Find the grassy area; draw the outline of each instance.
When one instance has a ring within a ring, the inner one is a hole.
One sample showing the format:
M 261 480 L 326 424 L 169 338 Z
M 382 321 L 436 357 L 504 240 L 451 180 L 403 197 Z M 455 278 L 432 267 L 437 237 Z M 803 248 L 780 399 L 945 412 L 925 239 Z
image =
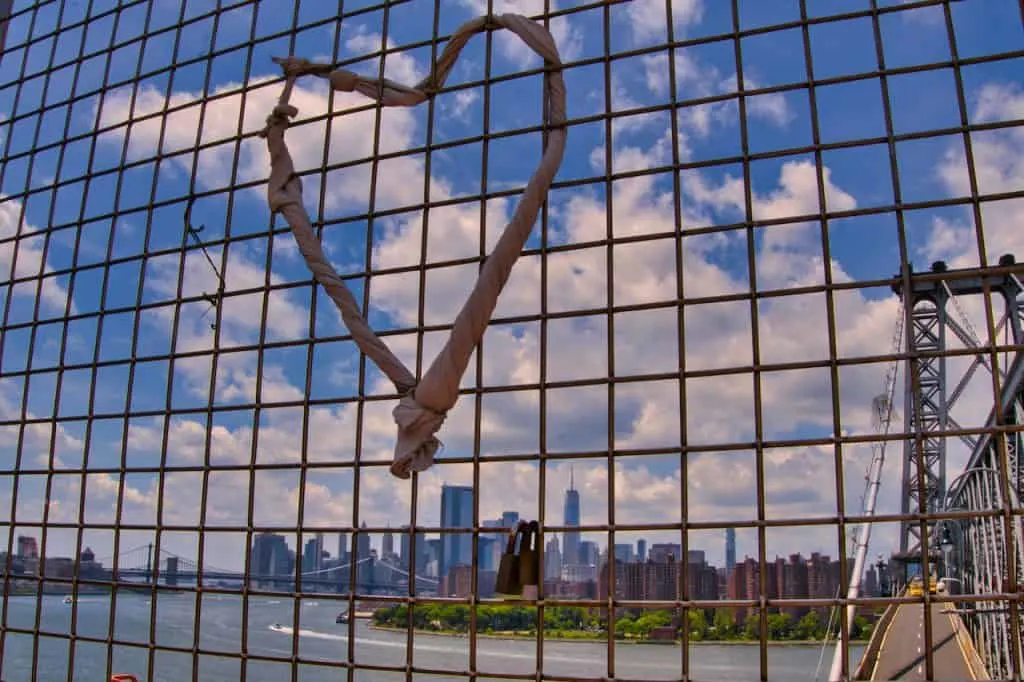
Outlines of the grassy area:
M 378 609 L 373 616 L 374 625 L 404 630 L 410 625 L 417 631 L 465 636 L 473 626 L 480 636 L 492 635 L 513 638 L 533 638 L 539 626 L 537 608 L 528 606 L 481 605 L 473 612 L 469 606 L 460 604 L 417 604 L 410 613 L 406 604 Z M 671 642 L 680 640 L 683 632 L 687 632 L 690 642 L 744 643 L 761 641 L 760 618 L 750 613 L 743 623 L 737 623 L 734 611 L 728 608 L 692 609 L 684 613 L 653 609 L 626 613 L 614 621 L 615 641 Z M 598 609 L 567 606 L 545 607 L 543 614 L 545 639 L 607 641 L 609 625 Z M 818 612 L 811 611 L 797 621 L 785 614 L 771 613 L 767 616 L 767 640 L 774 642 L 802 643 L 823 641 L 826 635 L 826 625 Z M 871 625 L 862 615 L 857 617 L 851 634 L 854 641 L 865 641 L 870 637 Z
M 544 640 L 591 642 L 605 642 L 607 633 L 569 630 L 544 630 Z M 532 640 L 536 638 L 536 631 L 528 630 L 511 630 L 507 631 L 478 631 L 477 638 L 512 640 Z M 683 640 L 659 640 L 636 637 L 624 637 L 616 640 L 617 644 L 640 645 L 680 645 Z M 691 639 L 689 643 L 696 645 L 759 646 L 759 640 L 698 640 Z M 469 638 L 469 633 L 455 630 L 417 628 L 413 631 L 420 634 L 465 638 Z M 821 640 L 781 640 L 768 642 L 776 646 L 821 646 Z M 398 626 L 370 625 L 371 629 L 394 632 L 406 633 L 406 629 Z M 854 643 L 866 644 L 868 640 L 854 639 Z

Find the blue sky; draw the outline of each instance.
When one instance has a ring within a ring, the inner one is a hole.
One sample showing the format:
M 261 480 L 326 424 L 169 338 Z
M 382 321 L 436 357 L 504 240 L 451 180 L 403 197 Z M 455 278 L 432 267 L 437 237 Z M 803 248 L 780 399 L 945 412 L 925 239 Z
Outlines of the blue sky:
M 380 8 L 312 26 L 337 14 L 330 2 L 300 2 L 296 34 L 287 34 L 293 2 L 269 1 L 226 6 L 215 21 L 215 2 L 187 2 L 174 76 L 160 72 L 175 50 L 179 3 L 154 1 L 146 40 L 146 2 L 109 12 L 117 3 L 93 2 L 94 19 L 82 26 L 85 3 L 67 4 L 58 35 L 28 45 L 31 11 L 12 19 L 0 71 L 1 129 L 8 159 L 2 172 L 1 280 L 8 283 L 14 243 L 19 243 L 16 278 L 45 276 L 2 286 L 9 308 L 0 363 L 0 509 L 8 509 L 22 403 L 32 417 L 83 417 L 88 411 L 94 343 L 100 336 L 90 445 L 84 419 L 60 421 L 52 446 L 55 469 L 119 467 L 128 410 L 127 466 L 152 467 L 160 464 L 163 418 L 144 415 L 164 408 L 170 379 L 171 417 L 168 467 L 202 465 L 209 431 L 211 466 L 245 466 L 253 453 L 253 410 L 217 411 L 208 430 L 202 409 L 256 401 L 261 313 L 267 281 L 267 344 L 343 335 L 337 310 L 318 292 L 311 333 L 309 273 L 286 232 L 267 240 L 266 150 L 255 136 L 280 89 L 272 57 L 288 54 L 356 62 L 347 68 L 373 75 L 385 21 Z M 616 245 L 613 251 L 614 304 L 663 304 L 653 310 L 617 313 L 612 337 L 605 314 L 551 320 L 547 326 L 547 381 L 607 378 L 609 344 L 616 350 L 616 375 L 658 374 L 679 369 L 672 162 L 678 156 L 685 295 L 709 297 L 749 289 L 747 232 L 742 229 L 699 235 L 686 230 L 744 223 L 743 170 L 734 42 L 728 39 L 694 44 L 675 53 L 677 100 L 720 99 L 678 108 L 679 148 L 673 152 L 669 109 L 615 119 L 610 143 L 602 120 L 573 125 L 558 181 L 593 178 L 595 183 L 552 190 L 547 240 L 559 246 L 604 239 L 609 215 L 614 236 L 660 233 L 661 239 Z M 298 485 L 307 346 L 265 349 L 256 462 L 291 466 L 257 474 L 255 523 L 295 527 L 298 495 L 305 495 L 304 528 L 344 526 L 354 519 L 351 468 L 309 470 L 304 491 Z M 613 434 L 620 449 L 678 448 L 683 418 L 690 444 L 749 443 L 754 427 L 751 374 L 689 380 L 682 410 L 676 381 L 641 381 L 616 388 Z M 745 89 L 782 88 L 746 99 L 748 144 L 753 155 L 810 147 L 814 136 L 801 28 L 747 34 L 741 41 Z M 525 390 L 486 394 L 481 401 L 481 520 L 509 508 L 539 515 L 537 463 L 487 463 L 487 454 L 536 452 L 540 446 L 538 393 Z M 351 462 L 358 427 L 355 404 L 333 402 L 357 396 L 358 354 L 349 340 L 314 343 L 310 395 L 308 462 Z M 570 119 L 632 109 L 670 102 L 669 55 L 663 48 L 612 61 L 608 82 L 601 62 L 565 70 Z M 374 270 L 418 265 L 425 162 L 420 152 L 380 162 L 374 208 L 394 211 L 374 222 L 369 248 Z M 324 185 L 325 249 L 342 274 L 366 270 L 370 163 L 304 176 L 304 203 L 316 220 Z M 833 447 L 771 448 L 765 454 L 768 518 L 835 514 Z M 692 521 L 736 522 L 756 516 L 754 452 L 742 450 L 689 455 L 686 479 Z M 834 430 L 827 369 L 767 373 L 763 378 L 765 438 L 827 438 Z M 821 293 L 764 300 L 759 306 L 762 362 L 828 359 L 825 299 Z M 680 522 L 680 457 L 668 455 L 615 458 L 618 523 Z M 894 213 L 831 220 L 827 234 L 835 281 L 889 278 L 900 266 Z M 771 290 L 824 283 L 820 224 L 797 222 L 754 229 L 757 286 Z M 736 368 L 752 361 L 748 302 L 686 306 L 686 368 Z M 899 178 L 904 202 L 969 197 L 961 135 L 898 141 Z M 814 153 L 803 151 L 750 162 L 754 219 L 771 220 L 819 213 Z M 822 152 L 830 211 L 893 204 L 887 145 L 877 143 Z M 961 118 L 952 68 L 889 76 L 895 134 L 957 128 Z M 600 452 L 608 448 L 608 390 L 597 384 L 548 391 L 547 451 Z M 885 137 L 881 81 L 867 77 L 814 90 L 822 143 Z M 971 213 L 965 205 L 905 212 L 911 258 L 920 270 L 940 256 L 961 267 L 979 263 Z M 885 63 L 892 69 L 951 60 L 943 8 L 939 5 L 885 13 L 879 17 Z M 1022 49 L 1020 7 L 1011 0 L 970 0 L 949 5 L 961 60 Z M 887 353 L 898 307 L 887 289 L 836 293 L 839 353 L 846 358 Z M 547 256 L 547 308 L 551 312 L 606 308 L 607 250 L 599 246 Z M 871 16 L 810 25 L 810 49 L 817 81 L 877 71 Z M 484 340 L 483 386 L 525 386 L 539 379 L 540 323 L 496 325 Z M 973 122 L 1015 121 L 1024 114 L 1019 58 L 963 66 L 968 116 Z M 388 339 L 402 358 L 415 366 L 418 275 L 410 271 L 371 277 L 369 318 L 374 328 L 407 330 Z M 210 477 L 206 521 L 215 565 L 238 563 L 240 535 L 212 530 L 246 523 L 249 473 L 217 469 Z M 480 255 L 480 205 L 467 202 L 430 210 L 426 259 L 429 264 Z M 1020 191 L 1020 127 L 972 134 L 980 193 Z M 431 201 L 480 193 L 484 146 L 470 141 L 431 153 Z M 366 159 L 373 150 L 374 113 L 359 95 L 334 97 L 329 163 Z M 490 131 L 516 130 L 540 124 L 542 81 L 537 75 L 502 81 L 489 92 Z M 539 133 L 498 137 L 488 144 L 487 191 L 522 188 L 541 154 Z M 612 53 L 655 47 L 666 41 L 664 2 L 634 2 L 610 7 Z M 361 472 L 359 517 L 375 527 L 408 522 L 411 487 L 376 468 Z M 217 291 L 216 276 L 193 244 L 181 260 L 188 192 L 215 192 L 231 185 L 242 83 L 248 83 L 236 180 L 255 186 L 196 199 L 190 214 L 227 284 L 217 333 L 202 294 Z M 41 521 L 51 430 L 41 425 L 21 435 L 22 470 L 16 522 Z M 485 92 L 472 86 L 436 97 L 433 143 L 473 138 L 483 131 Z M 560 15 L 551 27 L 566 64 L 603 55 L 603 8 Z M 881 390 L 884 365 L 841 369 L 841 431 L 867 432 L 871 398 Z M 425 323 L 448 324 L 472 283 L 473 264 L 429 269 Z M 729 2 L 673 1 L 676 39 L 701 39 L 732 30 Z M 427 142 L 428 106 L 384 112 L 379 138 L 382 152 L 419 148 Z M 495 317 L 540 313 L 540 257 L 521 258 Z M 986 203 L 983 212 L 988 262 L 1023 244 L 1015 200 Z M 390 8 L 386 40 L 399 48 L 431 37 L 434 3 L 418 0 Z M 610 460 L 602 455 L 576 464 L 585 523 L 605 523 Z M 200 475 L 177 471 L 163 482 L 165 523 L 198 525 Z M 370 401 L 362 416 L 363 461 L 392 457 L 391 401 Z M 440 463 L 420 479 L 420 523 L 437 524 L 441 482 L 471 482 L 472 467 Z M 136 472 L 125 477 L 124 521 L 155 522 L 158 477 Z M 769 533 L 768 554 L 838 550 L 834 527 Z M 85 484 L 86 523 L 114 521 L 119 477 L 91 473 Z M 449 457 L 473 454 L 473 401 L 463 398 L 440 433 Z M 291 128 L 287 138 L 300 170 L 323 166 L 323 119 Z M 740 2 L 741 30 L 797 21 L 799 2 Z M 491 74 L 504 76 L 540 65 L 513 36 L 495 35 Z M 388 54 L 387 76 L 410 85 L 429 72 L 430 46 Z M 82 476 L 57 474 L 51 491 L 50 520 L 77 518 Z M 484 78 L 486 40 L 471 40 L 447 83 L 452 87 Z M 858 506 L 867 447 L 844 447 L 846 507 Z M 552 461 L 544 494 L 548 523 L 556 525 L 570 466 Z M 292 99 L 304 119 L 328 112 L 324 83 L 307 78 Z M 437 24 L 444 35 L 478 14 L 486 2 L 443 2 Z M 965 394 L 961 424 L 980 424 L 992 402 L 985 378 Z M 514 209 L 514 196 L 487 202 L 487 247 Z M 867 0 L 807 2 L 811 18 L 868 9 Z M 58 26 L 58 2 L 39 9 L 31 36 L 47 36 Z M 722 531 L 699 531 L 689 541 L 721 562 Z M 664 169 L 655 175 L 615 179 L 609 191 L 601 181 L 608 151 L 614 171 Z M 177 319 L 175 370 L 158 357 L 170 352 L 180 270 L 184 298 Z M 892 458 L 882 505 L 897 510 L 898 461 Z M 543 2 L 495 2 L 496 10 L 537 14 Z M 392 389 L 370 365 L 364 391 L 381 396 Z M 74 532 L 53 530 L 49 540 L 63 553 L 74 547 Z M 421 354 L 428 363 L 444 335 L 426 333 Z M 110 533 L 87 529 L 86 544 L 109 547 Z M 214 394 L 209 393 L 213 342 L 220 348 Z M 739 533 L 740 554 L 757 552 L 754 535 Z M 169 104 L 161 161 L 155 173 L 164 104 Z M 165 534 L 164 543 L 195 543 L 185 532 Z M 981 301 L 964 303 L 982 330 Z M 203 89 L 211 98 L 197 137 Z M 250 30 L 258 42 L 246 74 Z M 375 5 L 345 1 L 346 13 Z M 951 471 L 965 453 L 950 451 Z

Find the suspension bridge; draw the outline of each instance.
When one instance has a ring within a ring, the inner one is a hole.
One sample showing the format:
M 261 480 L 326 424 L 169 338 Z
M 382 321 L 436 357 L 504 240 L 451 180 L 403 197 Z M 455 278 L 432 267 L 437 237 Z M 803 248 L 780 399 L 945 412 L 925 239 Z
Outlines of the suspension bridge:
M 360 594 L 390 593 L 407 590 L 410 572 L 391 559 L 378 558 L 375 554 L 352 561 L 326 566 L 315 570 L 265 573 L 218 568 L 207 564 L 201 566 L 193 559 L 184 557 L 162 548 L 157 553 L 153 544 L 145 544 L 119 553 L 117 558 L 107 557 L 97 563 L 112 566 L 99 572 L 102 577 L 110 581 L 175 586 L 220 583 L 257 585 L 263 588 L 287 590 L 348 592 L 352 584 L 350 576 L 352 567 L 356 567 L 355 589 Z M 413 575 L 418 592 L 436 591 L 439 581 L 435 578 Z
M 902 304 L 893 339 L 893 360 L 886 375 L 884 389 L 874 402 L 875 428 L 879 435 L 865 479 L 863 514 L 868 520 L 854 533 L 855 563 L 846 598 L 859 598 L 879 492 L 886 471 L 887 445 L 899 444 L 901 469 L 899 550 L 888 559 L 888 593 L 882 596 L 900 597 L 879 620 L 860 664 L 853 668 L 844 657 L 844 647 L 835 646 L 829 679 L 885 680 L 904 679 L 939 680 L 1020 679 L 1024 641 L 1024 506 L 1024 465 L 1020 457 L 1024 419 L 1024 271 L 1009 254 L 988 270 L 952 270 L 939 261 L 928 272 L 915 273 L 906 267 L 894 289 Z M 981 368 L 986 371 L 996 397 L 983 427 L 971 429 L 959 424 L 954 409 Z M 995 323 L 985 330 L 1002 351 L 982 342 L 960 300 L 980 294 L 1005 303 L 999 315 L 986 305 L 986 317 Z M 896 414 L 898 375 L 903 372 L 903 442 L 889 436 Z M 956 378 L 950 370 L 950 333 L 963 345 L 967 368 Z M 946 459 L 951 444 L 968 454 L 964 468 L 950 476 Z M 849 630 L 856 607 L 847 605 L 841 609 Z

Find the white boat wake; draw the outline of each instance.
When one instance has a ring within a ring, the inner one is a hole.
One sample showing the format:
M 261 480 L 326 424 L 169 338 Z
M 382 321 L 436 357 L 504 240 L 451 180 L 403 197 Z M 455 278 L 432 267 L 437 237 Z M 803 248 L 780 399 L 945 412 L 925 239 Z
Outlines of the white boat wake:
M 510 659 L 536 660 L 535 653 L 516 652 L 505 649 L 491 650 L 477 646 L 477 656 Z M 357 636 L 356 640 L 360 646 L 372 646 L 386 648 L 406 649 L 407 643 L 403 641 L 391 641 Z M 424 635 L 416 634 L 418 640 L 414 646 L 416 651 L 433 652 L 447 654 L 456 654 L 463 653 L 460 649 L 423 643 Z M 297 631 L 299 636 L 316 639 L 348 642 L 347 635 L 330 633 L 301 628 Z M 602 663 L 601 659 L 554 655 L 546 652 L 543 661 L 582 664 Z M 275 624 L 268 627 L 273 631 L 291 636 L 295 634 L 295 628 Z M 653 662 L 636 661 L 631 663 L 631 667 L 639 667 L 663 669 L 665 665 Z M 500 643 L 507 640 L 480 640 Z M 425 637 L 443 637 L 427 635 Z

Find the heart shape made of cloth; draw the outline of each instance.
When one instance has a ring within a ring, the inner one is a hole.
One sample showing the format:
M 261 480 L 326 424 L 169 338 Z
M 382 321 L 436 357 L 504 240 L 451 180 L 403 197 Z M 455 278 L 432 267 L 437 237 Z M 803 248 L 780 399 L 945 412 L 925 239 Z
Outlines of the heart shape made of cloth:
M 282 213 L 313 276 L 336 305 L 357 346 L 389 377 L 401 397 L 392 414 L 398 428 L 391 474 L 404 479 L 431 466 L 442 442 L 435 436 L 458 398 L 459 386 L 471 356 L 486 330 L 500 295 L 525 244 L 562 159 L 566 143 L 566 94 L 559 53 L 551 35 L 543 26 L 516 13 L 477 18 L 460 26 L 449 40 L 428 77 L 412 88 L 386 79 L 368 79 L 349 71 L 293 57 L 274 60 L 285 70 L 285 86 L 263 132 L 272 159 L 267 198 L 272 213 Z M 418 381 L 369 326 L 350 290 L 327 260 L 302 202 L 302 185 L 283 136 L 290 121 L 299 111 L 288 103 L 295 79 L 306 74 L 326 78 L 334 90 L 360 93 L 387 106 L 415 106 L 427 100 L 443 86 L 463 47 L 474 34 L 497 27 L 511 30 L 545 60 L 547 100 L 546 123 L 549 130 L 546 147 L 538 167 L 528 183 L 516 211 L 479 272 L 477 282 L 457 316 L 445 345 Z

